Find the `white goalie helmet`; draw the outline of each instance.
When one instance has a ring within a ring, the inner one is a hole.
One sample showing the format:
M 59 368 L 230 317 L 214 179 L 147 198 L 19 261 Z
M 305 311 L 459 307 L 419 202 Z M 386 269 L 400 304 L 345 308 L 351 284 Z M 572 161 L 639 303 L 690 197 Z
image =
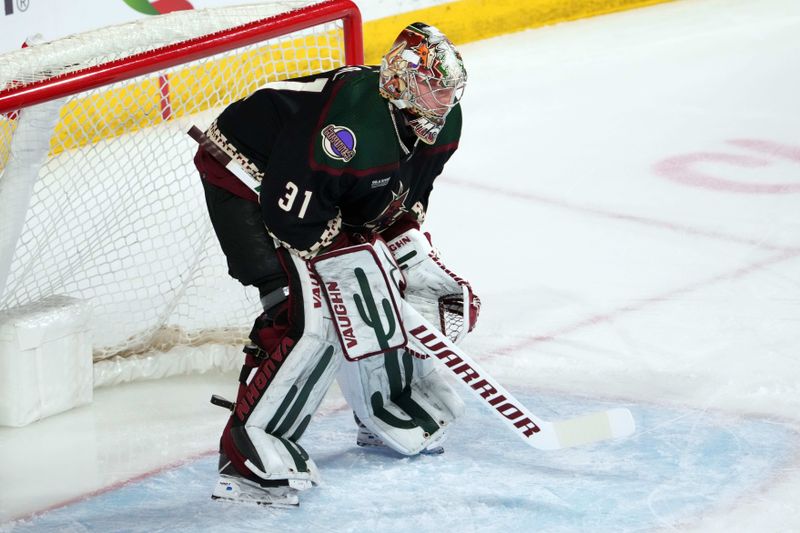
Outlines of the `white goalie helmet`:
M 389 51 L 382 59 L 380 70 L 380 93 L 398 108 L 407 110 L 413 116 L 409 123 L 418 137 L 427 144 L 433 144 L 444 125 L 447 114 L 461 99 L 467 80 L 467 76 L 461 56 L 454 46 L 439 29 L 417 21 L 406 27 L 397 38 Z

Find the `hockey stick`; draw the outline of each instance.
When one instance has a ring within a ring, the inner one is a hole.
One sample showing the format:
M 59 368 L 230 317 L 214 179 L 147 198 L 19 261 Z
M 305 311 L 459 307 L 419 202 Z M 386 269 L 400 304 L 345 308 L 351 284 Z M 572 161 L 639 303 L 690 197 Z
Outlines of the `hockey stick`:
M 187 134 L 193 139 L 217 161 L 233 174 L 246 186 L 257 195 L 260 193 L 261 183 L 248 174 L 235 160 L 215 144 L 196 126 L 192 125 Z
M 531 446 L 541 450 L 555 450 L 604 440 L 629 436 L 635 431 L 635 421 L 627 408 L 616 408 L 558 421 L 546 421 L 534 415 L 501 385 L 489 375 L 466 353 L 435 328 L 405 301 L 401 300 L 402 312 L 411 350 L 431 357 L 456 376 L 463 385 L 484 404 L 523 440 Z

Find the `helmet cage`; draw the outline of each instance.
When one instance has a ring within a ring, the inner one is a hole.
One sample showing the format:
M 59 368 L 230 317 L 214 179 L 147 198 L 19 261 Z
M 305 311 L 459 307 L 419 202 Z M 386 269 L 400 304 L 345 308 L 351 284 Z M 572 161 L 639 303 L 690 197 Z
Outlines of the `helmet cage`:
M 418 70 L 408 77 L 409 92 L 408 97 L 411 109 L 418 114 L 436 122 L 444 123 L 444 119 L 449 112 L 460 100 L 463 94 L 466 83 L 466 77 L 455 79 L 442 76 L 434 76 Z

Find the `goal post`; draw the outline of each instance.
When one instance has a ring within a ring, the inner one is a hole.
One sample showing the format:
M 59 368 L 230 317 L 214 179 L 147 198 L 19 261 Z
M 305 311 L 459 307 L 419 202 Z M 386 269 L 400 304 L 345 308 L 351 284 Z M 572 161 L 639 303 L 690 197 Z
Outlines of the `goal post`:
M 39 318 L 48 302 L 57 301 L 55 317 L 71 307 L 63 302 L 78 302 L 79 316 L 88 316 L 95 387 L 140 378 L 150 378 L 216 367 L 231 368 L 238 364 L 241 346 L 260 307 L 257 290 L 244 288 L 228 276 L 226 264 L 207 215 L 202 187 L 192 161 L 196 145 L 185 133 L 193 124 L 204 129 L 222 108 L 266 83 L 364 62 L 359 9 L 350 0 L 300 1 L 282 0 L 245 6 L 174 12 L 36 45 L 0 56 L 0 346 L 3 327 L 33 309 Z

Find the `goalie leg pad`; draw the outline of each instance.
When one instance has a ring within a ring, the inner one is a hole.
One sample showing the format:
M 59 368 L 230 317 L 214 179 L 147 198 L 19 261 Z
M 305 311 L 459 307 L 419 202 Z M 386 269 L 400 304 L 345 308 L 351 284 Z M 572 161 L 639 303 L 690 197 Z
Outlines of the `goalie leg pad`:
M 286 485 L 299 491 L 318 483 L 319 477 L 315 464 L 298 442 L 335 377 L 342 358 L 335 335 L 326 324 L 320 299 L 314 296 L 315 285 L 304 262 L 287 254 L 283 256 L 291 270 L 289 300 L 258 318 L 250 338 L 255 344 L 246 348 L 247 357 L 240 376 L 239 393 L 230 420 L 221 437 L 221 454 L 227 458 L 236 473 L 248 480 L 264 486 Z
M 266 433 L 263 429 L 241 426 L 229 426 L 223 434 L 222 441 L 221 463 L 220 476 L 228 479 L 243 478 L 251 484 L 268 489 L 279 487 L 298 491 L 307 489 L 319 483 L 319 475 L 316 465 L 303 448 L 296 442 Z
M 296 483 L 298 489 L 307 488 L 318 482 L 318 475 L 313 461 L 298 442 L 334 378 L 341 359 L 332 345 L 322 348 L 314 342 L 298 343 L 280 362 L 279 357 L 270 356 L 250 371 L 250 379 L 242 383 L 234 412 L 221 440 L 221 451 L 229 457 L 236 470 L 252 480 L 286 480 Z
M 387 352 L 384 357 L 372 357 L 353 362 L 343 363 L 337 378 L 342 392 L 356 416 L 367 429 L 393 450 L 405 455 L 415 455 L 436 445 L 443 440 L 445 431 L 464 410 L 464 403 L 450 385 L 436 370 L 431 361 L 419 359 L 404 350 Z

